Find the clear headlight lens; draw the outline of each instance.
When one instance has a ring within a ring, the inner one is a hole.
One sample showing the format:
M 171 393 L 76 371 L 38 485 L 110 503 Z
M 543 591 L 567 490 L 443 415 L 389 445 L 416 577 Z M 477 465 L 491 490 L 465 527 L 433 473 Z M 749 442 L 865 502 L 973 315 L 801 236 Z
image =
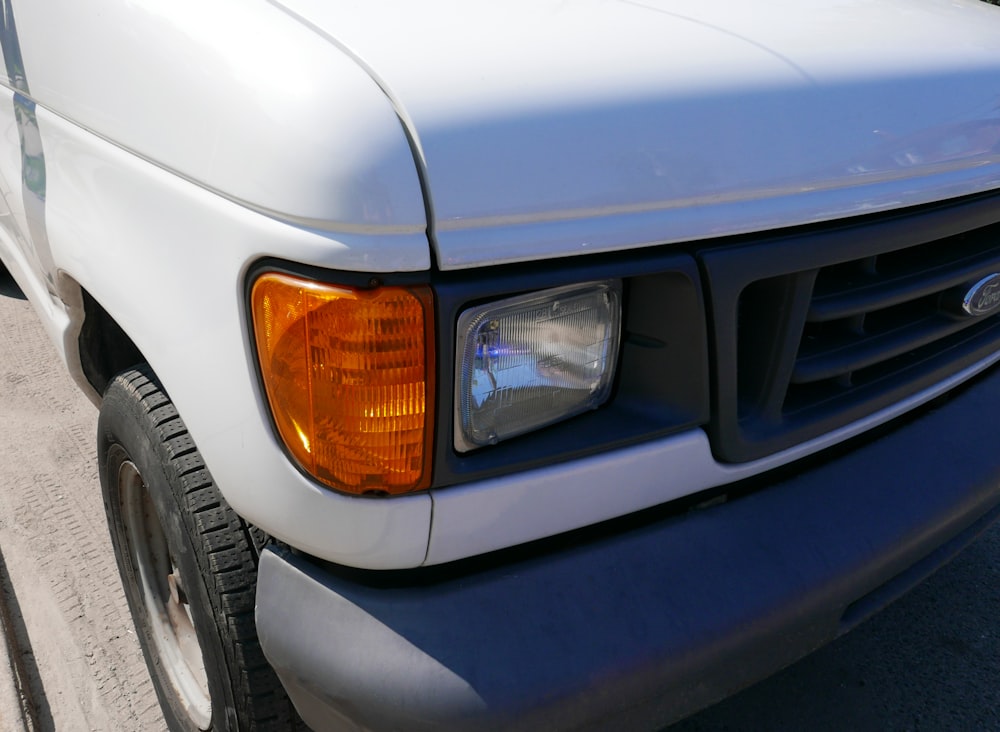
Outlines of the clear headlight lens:
M 490 303 L 464 311 L 459 318 L 457 336 L 455 449 L 464 452 L 545 426 L 601 405 L 609 396 L 618 354 L 621 313 L 621 281 L 612 280 L 552 289 Z

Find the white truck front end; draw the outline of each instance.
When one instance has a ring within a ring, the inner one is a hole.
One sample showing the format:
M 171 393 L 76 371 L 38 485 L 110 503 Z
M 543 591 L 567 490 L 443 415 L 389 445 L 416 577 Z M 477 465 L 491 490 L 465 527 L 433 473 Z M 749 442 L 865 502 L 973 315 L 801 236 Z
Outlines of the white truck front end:
M 168 718 L 177 729 L 253 728 L 269 715 L 248 678 L 257 635 L 227 631 L 255 612 L 262 648 L 304 719 L 315 729 L 571 728 L 658 725 L 706 705 L 823 644 L 924 576 L 992 520 L 1000 504 L 1000 470 L 993 439 L 971 416 L 1000 408 L 1000 9 L 973 0 L 765 2 L 400 3 L 13 0 L 4 4 L 3 216 L 0 255 L 43 318 L 76 380 L 101 408 L 101 473 L 127 591 Z M 212 537 L 232 535 L 247 601 L 228 616 Z M 156 600 L 160 564 L 171 592 Z

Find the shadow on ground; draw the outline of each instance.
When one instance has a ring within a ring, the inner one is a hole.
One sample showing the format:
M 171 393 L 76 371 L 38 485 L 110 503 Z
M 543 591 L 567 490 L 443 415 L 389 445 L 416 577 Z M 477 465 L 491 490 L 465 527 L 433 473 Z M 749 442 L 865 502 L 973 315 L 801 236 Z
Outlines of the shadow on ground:
M 4 266 L 0 263 L 0 296 L 22 300 L 26 299 L 25 295 L 18 286 Z

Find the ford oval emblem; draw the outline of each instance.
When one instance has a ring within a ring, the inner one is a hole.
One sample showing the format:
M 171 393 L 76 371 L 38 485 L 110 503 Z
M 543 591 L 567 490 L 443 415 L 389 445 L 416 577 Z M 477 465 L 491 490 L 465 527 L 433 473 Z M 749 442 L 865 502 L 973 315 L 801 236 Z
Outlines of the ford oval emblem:
M 994 273 L 985 277 L 972 286 L 966 293 L 963 300 L 963 310 L 971 316 L 984 316 L 1000 310 L 1000 273 Z

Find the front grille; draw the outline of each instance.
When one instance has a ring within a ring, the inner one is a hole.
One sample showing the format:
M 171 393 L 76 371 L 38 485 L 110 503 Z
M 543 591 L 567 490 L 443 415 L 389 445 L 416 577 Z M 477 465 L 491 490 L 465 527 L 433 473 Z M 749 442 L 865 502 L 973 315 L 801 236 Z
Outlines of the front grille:
M 823 268 L 817 275 L 784 404 L 786 414 L 806 410 L 886 378 L 900 379 L 905 372 L 931 360 L 961 355 L 961 350 L 980 341 L 992 349 L 1000 346 L 1000 321 L 995 317 L 973 318 L 961 312 L 962 297 L 970 286 L 989 274 L 1000 272 L 1000 227 L 994 226 L 958 237 Z
M 739 462 L 755 459 L 818 436 L 888 406 L 934 384 L 1000 350 L 1000 314 L 972 317 L 962 312 L 962 298 L 972 285 L 1000 269 L 1000 201 L 994 197 L 870 219 L 847 226 L 719 248 L 707 248 L 699 253 L 708 279 L 715 326 L 716 365 L 715 414 L 711 428 L 714 451 L 721 460 Z

